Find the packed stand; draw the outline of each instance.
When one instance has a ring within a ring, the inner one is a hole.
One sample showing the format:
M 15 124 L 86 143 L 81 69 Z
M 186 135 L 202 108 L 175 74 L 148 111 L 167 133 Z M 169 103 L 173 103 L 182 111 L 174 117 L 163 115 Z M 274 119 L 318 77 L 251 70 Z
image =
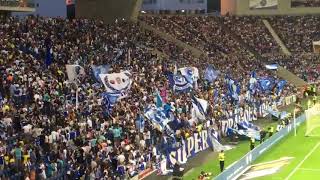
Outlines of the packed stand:
M 263 23 L 262 18 L 258 16 L 242 16 L 238 17 L 234 16 L 227 16 L 225 17 L 224 18 L 224 24 L 225 24 L 230 28 L 232 33 L 234 33 L 239 37 L 247 44 L 256 51 L 263 56 L 265 54 L 273 53 L 277 53 L 281 51 L 279 47 Z
M 165 135 L 157 130 L 146 120 L 144 128 L 138 127 L 137 122 L 143 114 L 144 107 L 154 102 L 154 95 L 158 89 L 165 94 L 163 98 L 165 103 L 173 103 L 175 107 L 174 115 L 180 119 L 179 126 L 174 133 L 178 143 L 203 128 L 219 127 L 219 120 L 223 120 L 227 116 L 227 112 L 238 106 L 244 107 L 248 105 L 246 88 L 252 70 L 256 70 L 259 76 L 273 75 L 262 70 L 261 64 L 252 56 L 248 56 L 247 51 L 241 51 L 234 54 L 230 52 L 217 63 L 214 58 L 194 60 L 190 52 L 180 49 L 147 31 L 141 31 L 138 26 L 121 20 L 113 25 L 106 25 L 101 22 L 85 20 L 72 20 L 28 17 L 22 20 L 11 18 L 3 21 L 0 27 L 0 42 L 1 50 L 0 54 L 1 74 L 0 88 L 1 122 L 1 176 L 13 179 L 20 174 L 23 177 L 31 179 L 45 179 L 66 174 L 68 179 L 79 179 L 83 177 L 94 179 L 106 177 L 113 179 L 117 177 L 124 179 L 135 175 L 139 172 L 155 164 L 160 158 L 157 150 L 164 140 Z M 214 64 L 216 69 L 221 70 L 221 76 L 212 84 L 199 80 L 199 87 L 194 93 L 199 97 L 210 101 L 209 116 L 209 123 L 190 120 L 190 113 L 191 105 L 189 94 L 175 94 L 169 89 L 167 80 L 164 74 L 173 71 L 177 62 L 198 68 L 203 71 L 208 63 Z M 90 66 L 102 64 L 112 64 L 112 72 L 118 72 L 123 69 L 131 70 L 134 82 L 129 93 L 129 97 L 120 101 L 114 106 L 111 115 L 105 112 L 100 94 L 104 91 L 104 87 L 94 79 Z M 238 104 L 230 100 L 222 100 L 227 93 L 227 88 L 224 82 L 224 74 L 228 74 L 238 81 L 242 85 Z M 78 79 L 77 85 L 68 81 L 65 64 L 78 64 L 84 67 L 86 74 Z M 173 61 L 158 58 L 149 51 L 149 47 L 156 48 L 169 55 Z M 253 96 L 250 101 L 267 101 L 271 103 L 273 96 L 258 93 Z M 285 96 L 293 93 L 288 86 L 280 96 Z M 215 89 L 219 92 L 216 103 L 211 100 Z M 48 54 L 52 54 L 52 62 L 44 62 Z M 76 90 L 79 95 L 79 103 L 76 102 Z
M 320 28 L 320 16 L 313 15 L 311 16 L 279 16 L 269 17 L 268 19 L 272 26 L 278 34 L 280 38 L 285 44 L 289 50 L 293 53 L 302 53 L 306 52 L 308 53 L 313 52 L 313 41 L 319 41 L 320 39 L 319 26 Z
M 253 55 L 246 49 L 242 47 L 240 43 L 234 38 L 222 27 L 220 23 L 222 19 L 220 17 L 204 16 L 141 16 L 140 19 L 160 30 L 165 32 L 186 43 L 205 51 L 207 54 L 209 63 L 214 65 L 218 69 L 222 69 L 226 72 L 233 73 L 233 77 L 242 76 L 247 72 L 247 68 L 261 70 L 261 62 L 257 61 Z M 231 62 L 227 64 L 224 62 Z M 241 59 L 241 61 L 237 60 Z

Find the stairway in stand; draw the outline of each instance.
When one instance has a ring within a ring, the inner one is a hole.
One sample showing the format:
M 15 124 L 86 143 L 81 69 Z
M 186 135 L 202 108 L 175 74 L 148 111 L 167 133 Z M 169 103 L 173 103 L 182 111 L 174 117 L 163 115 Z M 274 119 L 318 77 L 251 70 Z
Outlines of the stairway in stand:
M 280 47 L 282 51 L 285 55 L 291 55 L 291 53 L 285 45 L 278 35 L 272 27 L 268 20 L 264 19 L 265 20 L 262 20 L 264 24 L 272 36 Z
M 276 75 L 286 80 L 292 84 L 297 87 L 302 87 L 308 84 L 307 83 L 296 75 L 284 68 L 280 66 L 279 65 Z M 230 31 L 230 30 L 221 20 L 221 25 L 227 33 L 228 33 L 236 39 L 240 44 L 254 55 L 257 59 L 261 60 L 261 65 L 263 65 L 264 67 L 265 63 L 263 62 L 266 62 L 265 57 L 262 57 L 255 49 L 251 47 L 246 43 L 239 37 Z M 290 55 L 291 54 L 290 52 L 284 45 L 277 34 L 276 34 L 274 30 L 272 29 L 273 30 L 273 34 L 275 35 L 285 48 L 281 47 L 283 53 Z M 281 46 L 280 43 L 279 46 Z
M 198 58 L 201 57 L 207 57 L 207 55 L 206 53 L 202 51 L 197 48 L 191 46 L 177 39 L 171 35 L 170 35 L 155 28 L 149 25 L 142 21 L 139 21 L 139 25 L 144 29 L 151 31 L 167 41 L 174 43 L 175 43 L 175 45 L 181 48 L 186 49 L 191 51 L 192 55 Z

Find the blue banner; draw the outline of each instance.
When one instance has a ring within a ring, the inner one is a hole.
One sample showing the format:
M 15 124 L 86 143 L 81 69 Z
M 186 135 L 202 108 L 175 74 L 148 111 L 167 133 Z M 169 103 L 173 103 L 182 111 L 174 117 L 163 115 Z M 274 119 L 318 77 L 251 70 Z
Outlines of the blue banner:
M 195 133 L 190 137 L 185 140 L 182 141 L 182 146 L 177 149 L 167 149 L 167 161 L 169 165 L 170 166 L 174 165 L 177 161 L 182 164 L 186 163 L 188 159 L 195 156 L 196 154 L 209 148 L 209 147 L 214 148 L 213 141 L 218 139 L 217 133 L 213 130 L 204 130 L 199 133 Z

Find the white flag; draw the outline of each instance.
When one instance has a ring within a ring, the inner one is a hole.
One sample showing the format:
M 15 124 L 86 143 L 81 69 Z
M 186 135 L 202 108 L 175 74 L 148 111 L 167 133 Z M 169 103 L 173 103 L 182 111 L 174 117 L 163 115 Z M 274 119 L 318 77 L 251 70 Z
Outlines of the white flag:
M 84 68 L 79 65 L 66 65 L 66 69 L 69 81 L 74 81 L 81 75 L 85 75 L 85 71 Z

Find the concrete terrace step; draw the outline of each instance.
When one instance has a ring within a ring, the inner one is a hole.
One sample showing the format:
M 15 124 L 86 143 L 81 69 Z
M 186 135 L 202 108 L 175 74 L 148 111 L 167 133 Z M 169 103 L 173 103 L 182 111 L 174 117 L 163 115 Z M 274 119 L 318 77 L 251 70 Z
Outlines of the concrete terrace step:
M 167 41 L 174 43 L 179 47 L 181 48 L 190 50 L 191 52 L 194 56 L 199 58 L 199 57 L 203 56 L 207 57 L 207 55 L 206 53 L 202 51 L 197 48 L 191 46 L 177 39 L 171 35 L 161 31 L 147 24 L 143 21 L 139 21 L 140 26 L 145 29 L 153 32 L 161 37 Z
M 308 82 L 306 82 L 297 76 L 286 69 L 280 66 L 279 66 L 277 71 L 277 75 L 282 78 L 286 80 L 297 87 L 302 87 L 309 84 L 306 83 Z
M 264 20 L 266 19 L 262 20 L 264 24 L 272 36 L 280 47 L 282 51 L 285 55 L 291 55 L 291 53 L 285 45 L 278 35 L 272 27 L 270 23 L 269 24 L 268 20 Z
M 136 0 L 136 3 L 135 3 L 133 11 L 131 16 L 131 20 L 135 22 L 136 22 L 140 13 L 141 6 L 143 2 L 143 0 Z

